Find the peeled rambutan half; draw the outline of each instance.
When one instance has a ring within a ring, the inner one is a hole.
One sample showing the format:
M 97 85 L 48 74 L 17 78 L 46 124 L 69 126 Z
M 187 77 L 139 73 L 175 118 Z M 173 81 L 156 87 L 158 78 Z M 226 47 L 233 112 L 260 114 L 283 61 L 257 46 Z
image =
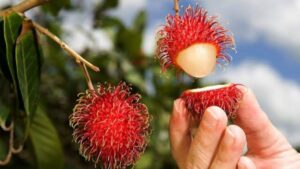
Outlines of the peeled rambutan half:
M 234 41 L 232 35 L 229 35 L 227 30 L 217 21 L 216 17 L 209 17 L 206 10 L 197 6 L 196 8 L 188 7 L 182 16 L 168 15 L 166 19 L 166 24 L 158 31 L 157 36 L 158 41 L 157 42 L 156 56 L 160 61 L 162 67 L 162 71 L 165 71 L 168 67 L 173 66 L 178 69 L 184 71 L 191 76 L 199 78 L 207 75 L 213 71 L 217 62 L 226 63 L 230 62 L 231 58 L 227 52 L 227 49 L 234 49 Z
M 202 88 L 188 90 L 184 91 L 180 97 L 184 100 L 186 106 L 188 111 L 190 112 L 194 120 L 198 122 L 200 121 L 204 112 L 208 107 L 213 106 L 217 106 L 221 108 L 226 112 L 229 117 L 234 118 L 236 112 L 239 106 L 240 100 L 241 100 L 243 95 L 241 90 L 238 87 L 239 84 L 225 84 L 227 85 L 222 85 L 210 86 Z
M 79 152 L 89 161 L 95 162 L 95 166 L 100 165 L 103 169 L 114 168 L 125 168 L 134 164 L 139 158 L 146 148 L 148 135 L 149 136 L 150 131 L 149 122 L 150 117 L 146 106 L 140 102 L 140 95 L 136 94 L 131 94 L 131 88 L 125 83 L 119 83 L 116 87 L 109 84 L 104 84 L 100 85 L 94 90 L 87 90 L 85 93 L 81 94 L 70 118 L 70 125 L 74 129 L 73 133 L 74 141 L 80 145 Z

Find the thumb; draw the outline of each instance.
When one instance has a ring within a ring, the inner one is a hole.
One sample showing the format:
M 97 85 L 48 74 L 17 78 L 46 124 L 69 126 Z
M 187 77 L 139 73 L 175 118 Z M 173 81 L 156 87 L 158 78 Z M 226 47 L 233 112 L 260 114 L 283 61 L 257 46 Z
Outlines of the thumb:
M 253 153 L 257 154 L 266 155 L 273 153 L 279 152 L 284 149 L 291 147 L 285 138 L 273 125 L 265 113 L 260 107 L 253 93 L 250 89 L 243 86 L 238 86 L 243 93 L 243 98 L 240 104 L 237 114 L 236 118 L 234 120 L 235 123 L 241 127 L 244 131 L 246 135 L 247 139 L 248 153 Z
M 180 167 L 181 168 L 185 168 L 184 166 L 186 158 L 186 156 L 188 153 L 190 147 L 191 141 L 191 137 L 189 127 L 189 119 L 187 109 L 186 109 L 184 101 L 182 99 L 178 99 L 174 101 L 173 110 L 172 114 L 170 118 L 169 131 L 170 129 L 170 139 L 172 154 L 177 163 Z

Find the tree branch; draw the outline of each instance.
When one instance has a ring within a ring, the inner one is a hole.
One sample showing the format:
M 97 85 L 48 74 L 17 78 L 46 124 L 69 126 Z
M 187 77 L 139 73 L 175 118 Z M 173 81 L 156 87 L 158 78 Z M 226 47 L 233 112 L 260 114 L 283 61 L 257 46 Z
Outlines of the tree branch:
M 90 90 L 94 90 L 94 87 L 89 74 L 85 64 L 83 63 L 79 60 L 75 61 L 79 64 L 84 74 L 88 87 Z
M 10 134 L 9 139 L 9 145 L 8 152 L 4 160 L 0 160 L 0 166 L 3 166 L 9 163 L 11 159 L 13 154 L 15 154 L 20 153 L 23 149 L 23 145 L 19 145 L 21 146 L 17 149 L 14 148 L 14 122 L 12 122 L 11 125 L 11 131 L 10 129 L 9 133 L 10 131 L 9 136 Z
M 0 123 L 2 124 L 0 125 L 3 130 L 7 132 L 11 131 L 12 129 L 12 123 L 8 126 L 6 126 L 5 121 L 4 123 Z
M 175 12 L 175 15 L 178 16 L 179 16 L 179 0 L 174 0 L 174 8 L 173 8 Z
M 50 1 L 48 0 L 25 0 L 20 3 L 10 8 L 6 9 L 2 11 L 0 11 L 0 16 L 4 16 L 12 12 L 16 12 L 23 13 L 28 10 L 41 5 L 46 3 Z
M 89 67 L 93 70 L 97 72 L 101 70 L 96 66 L 89 62 L 83 58 L 76 52 L 72 49 L 65 43 L 56 36 L 50 32 L 50 31 L 38 24 L 33 22 L 33 24 L 32 22 L 34 28 L 41 33 L 47 36 L 55 42 L 60 45 L 62 49 L 63 49 L 71 56 L 77 61 L 78 60 L 84 64 Z

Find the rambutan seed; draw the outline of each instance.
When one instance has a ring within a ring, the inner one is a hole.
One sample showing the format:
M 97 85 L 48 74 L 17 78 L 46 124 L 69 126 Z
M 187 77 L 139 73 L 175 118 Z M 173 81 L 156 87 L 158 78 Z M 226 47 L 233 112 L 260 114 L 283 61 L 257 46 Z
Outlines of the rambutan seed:
M 217 106 L 223 109 L 227 114 L 230 118 L 234 118 L 239 106 L 240 100 L 242 99 L 243 95 L 241 91 L 238 87 L 239 84 L 225 84 L 227 85 L 222 85 L 210 86 L 202 88 L 188 90 L 184 91 L 180 97 L 184 100 L 188 111 L 190 112 L 194 120 L 198 123 L 201 119 L 205 110 L 209 107 L 212 106 Z
M 99 84 L 95 90 L 87 90 L 86 92 L 79 95 L 80 97 L 70 117 L 70 126 L 74 129 L 73 134 L 75 142 L 79 144 L 79 150 L 86 160 L 94 162 L 96 166 L 100 165 L 102 168 L 107 169 L 111 168 L 116 169 L 120 168 L 122 169 L 133 165 L 138 160 L 145 149 L 147 144 L 147 139 L 149 135 L 150 131 L 149 123 L 150 117 L 146 106 L 140 102 L 140 95 L 136 94 L 131 94 L 131 88 L 125 83 L 120 83 L 116 86 L 112 86 L 109 84 Z

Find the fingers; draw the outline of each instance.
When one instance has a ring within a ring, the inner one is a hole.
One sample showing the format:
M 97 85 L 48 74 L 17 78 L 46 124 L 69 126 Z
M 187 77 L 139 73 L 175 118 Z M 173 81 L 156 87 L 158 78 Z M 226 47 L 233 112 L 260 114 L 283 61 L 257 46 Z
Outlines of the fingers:
M 237 169 L 256 169 L 256 167 L 252 160 L 250 158 L 243 156 L 239 159 L 237 167 Z
M 188 113 L 185 107 L 184 101 L 180 99 L 178 99 L 174 101 L 173 110 L 173 112 L 170 119 L 170 138 L 172 154 L 174 158 L 177 162 L 180 168 L 184 168 L 186 157 L 188 153 L 191 142 L 191 136 L 189 130 L 189 124 Z
M 243 150 L 243 148 L 246 142 L 246 138 L 245 134 L 241 128 L 235 125 L 231 125 L 226 128 L 225 133 L 221 141 L 213 161 L 210 168 L 213 169 L 218 169 L 222 168 L 231 169 L 235 169 L 240 158 Z
M 288 143 L 285 139 L 280 133 L 272 124 L 265 113 L 261 109 L 252 91 L 244 86 L 239 86 L 239 88 L 243 93 L 243 99 L 238 110 L 236 119 L 234 119 L 235 124 L 239 125 L 244 131 L 247 137 L 247 141 L 249 152 L 262 152 L 270 147 L 275 146 L 282 147 L 282 145 L 288 145 L 282 143 Z M 271 152 L 267 150 L 266 152 Z
M 220 140 L 225 129 L 227 124 L 227 118 L 225 112 L 221 109 L 219 107 L 213 106 L 214 107 L 209 107 L 205 112 L 202 119 L 199 127 L 194 137 L 188 156 L 186 165 L 188 169 L 189 168 L 205 169 L 209 167 L 217 148 Z

